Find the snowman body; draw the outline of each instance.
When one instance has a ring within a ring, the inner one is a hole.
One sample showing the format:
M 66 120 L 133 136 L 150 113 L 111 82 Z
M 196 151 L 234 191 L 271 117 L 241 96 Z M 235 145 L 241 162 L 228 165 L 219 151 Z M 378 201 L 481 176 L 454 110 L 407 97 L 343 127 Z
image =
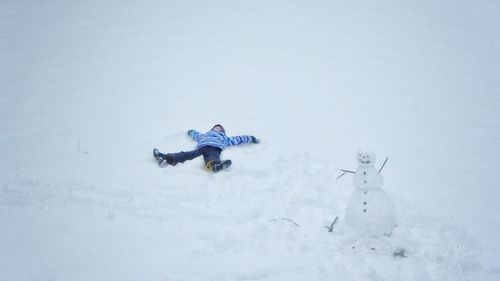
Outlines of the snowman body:
M 382 188 L 383 184 L 383 176 L 374 168 L 375 156 L 372 152 L 361 151 L 357 154 L 359 166 L 354 175 L 353 182 L 355 188 L 347 205 L 345 219 L 348 224 L 364 233 L 373 236 L 390 235 L 395 224 L 396 218 L 394 207 L 390 198 Z M 365 157 L 367 154 L 369 157 Z

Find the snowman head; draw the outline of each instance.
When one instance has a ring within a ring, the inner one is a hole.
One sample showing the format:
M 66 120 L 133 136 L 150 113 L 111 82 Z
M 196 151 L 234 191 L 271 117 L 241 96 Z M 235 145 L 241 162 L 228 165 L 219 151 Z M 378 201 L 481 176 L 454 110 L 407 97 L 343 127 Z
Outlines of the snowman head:
M 373 166 L 376 161 L 376 157 L 374 152 L 369 150 L 361 149 L 356 153 L 356 159 L 359 165 L 362 166 Z

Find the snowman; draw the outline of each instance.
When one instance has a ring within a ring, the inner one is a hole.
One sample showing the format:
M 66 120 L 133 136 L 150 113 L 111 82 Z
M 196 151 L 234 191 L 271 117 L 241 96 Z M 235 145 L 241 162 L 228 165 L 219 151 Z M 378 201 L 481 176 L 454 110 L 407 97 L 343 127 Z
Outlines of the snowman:
M 359 166 L 354 175 L 353 180 L 355 188 L 347 205 L 345 217 L 347 223 L 353 227 L 366 234 L 372 236 L 390 235 L 394 226 L 396 219 L 395 211 L 391 200 L 382 188 L 383 184 L 383 177 L 374 166 L 376 158 L 373 152 L 365 150 L 359 150 L 355 156 Z

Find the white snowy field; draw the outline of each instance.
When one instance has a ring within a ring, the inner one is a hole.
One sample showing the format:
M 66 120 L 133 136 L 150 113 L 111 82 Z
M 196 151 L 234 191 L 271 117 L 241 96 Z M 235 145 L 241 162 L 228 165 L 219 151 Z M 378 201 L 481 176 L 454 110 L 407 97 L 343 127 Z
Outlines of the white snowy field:
M 153 1 L 107 0 L 42 1 L 2 0 L 0 10 L 0 280 L 356 280 L 410 280 L 421 281 L 500 280 L 500 216 L 500 195 L 498 175 L 500 151 L 500 2 L 492 0 L 464 1 L 339 1 Z M 384 171 L 385 189 L 395 202 L 399 223 L 391 237 L 364 237 L 343 222 L 346 204 L 353 189 L 350 174 L 336 180 L 342 169 L 356 169 L 354 154 L 359 147 L 377 151 L 379 166 L 385 157 L 390 157 Z M 151 155 L 153 146 L 170 153 L 194 148 L 195 144 L 185 133 L 188 129 L 209 130 L 216 122 L 224 125 L 228 135 L 252 134 L 262 139 L 262 144 L 228 148 L 221 156 L 233 160 L 233 167 L 217 175 L 205 172 L 200 158 L 174 167 L 158 168 Z M 325 229 L 338 215 L 339 221 L 331 233 Z M 404 250 L 406 257 L 394 257 L 393 252 Z

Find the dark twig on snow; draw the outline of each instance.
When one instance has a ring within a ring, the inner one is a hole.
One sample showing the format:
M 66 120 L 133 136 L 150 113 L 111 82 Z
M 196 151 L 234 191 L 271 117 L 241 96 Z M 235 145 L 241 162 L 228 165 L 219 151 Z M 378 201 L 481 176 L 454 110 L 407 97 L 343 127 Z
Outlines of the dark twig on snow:
M 77 144 L 77 153 L 81 153 L 88 154 L 89 152 L 84 150 L 84 151 L 81 150 L 81 146 L 79 141 Z
M 354 173 L 352 174 L 356 173 L 354 171 L 346 170 L 341 170 L 343 173 L 336 178 L 337 179 L 341 178 L 343 176 L 347 173 Z
M 299 227 L 301 226 L 292 220 L 293 219 L 282 217 L 284 218 L 276 219 L 272 219 L 269 221 L 274 222 L 281 220 L 285 220 L 290 222 L 297 227 Z
M 338 222 L 338 215 L 334 220 L 329 227 L 327 226 L 324 227 L 328 229 L 328 232 L 332 232 L 335 224 Z
M 354 175 L 355 171 L 345 170 L 341 170 L 342 172 L 349 173 L 353 173 Z
M 393 257 L 400 257 L 404 258 L 408 257 L 406 255 L 406 250 L 403 248 L 398 248 L 400 249 L 396 249 L 393 253 Z
M 379 170 L 379 174 L 380 173 L 386 164 L 389 158 L 387 156 L 384 162 Z
M 345 172 L 341 174 L 336 178 L 337 180 L 346 174 Z

